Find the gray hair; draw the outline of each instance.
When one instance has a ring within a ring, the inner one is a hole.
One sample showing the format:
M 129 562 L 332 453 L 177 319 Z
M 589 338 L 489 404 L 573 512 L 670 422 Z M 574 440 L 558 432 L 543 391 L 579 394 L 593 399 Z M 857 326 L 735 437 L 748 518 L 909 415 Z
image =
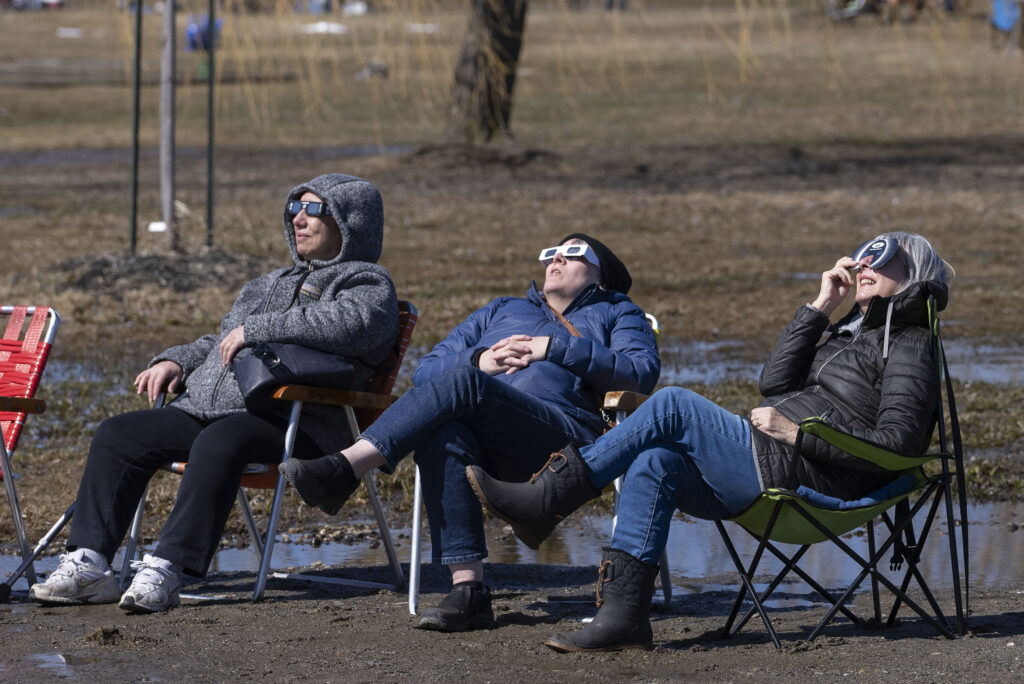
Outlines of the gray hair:
M 928 240 L 920 234 L 898 231 L 884 233 L 878 237 L 885 238 L 895 238 L 899 242 L 900 248 L 899 256 L 903 261 L 908 273 L 907 278 L 901 285 L 898 291 L 902 291 L 914 283 L 928 281 L 938 281 L 948 286 L 956 273 L 950 264 L 940 257 Z

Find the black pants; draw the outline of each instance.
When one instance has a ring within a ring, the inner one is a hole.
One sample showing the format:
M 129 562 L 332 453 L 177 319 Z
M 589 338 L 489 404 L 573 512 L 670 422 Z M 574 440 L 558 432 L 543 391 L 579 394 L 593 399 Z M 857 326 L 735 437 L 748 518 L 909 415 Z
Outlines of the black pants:
M 102 421 L 93 438 L 78 495 L 67 549 L 86 547 L 102 553 L 110 562 L 124 538 L 138 504 L 152 475 L 163 465 L 175 461 L 188 461 L 173 508 L 160 534 L 154 555 L 177 564 L 190 574 L 203 577 L 214 555 L 233 504 L 244 466 L 249 463 L 275 463 L 281 461 L 287 420 L 271 417 L 261 417 L 243 413 L 211 421 L 200 420 L 172 407 L 129 412 Z M 315 458 L 322 454 L 313 441 L 299 431 L 292 457 Z

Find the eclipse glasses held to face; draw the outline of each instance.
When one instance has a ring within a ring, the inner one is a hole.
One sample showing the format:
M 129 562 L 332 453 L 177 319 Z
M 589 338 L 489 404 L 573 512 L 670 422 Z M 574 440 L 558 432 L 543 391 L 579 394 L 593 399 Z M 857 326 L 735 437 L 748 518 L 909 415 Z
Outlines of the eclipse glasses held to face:
M 892 237 L 878 237 L 867 241 L 856 248 L 850 256 L 859 264 L 848 269 L 852 272 L 857 272 L 861 267 L 860 262 L 866 259 L 870 259 L 868 266 L 874 270 L 880 269 L 892 259 L 899 251 L 899 243 L 897 239 Z
M 594 265 L 600 267 L 599 261 L 593 249 L 588 244 L 566 244 L 555 247 L 551 247 L 544 249 L 540 252 L 539 261 L 543 262 L 547 267 L 552 262 L 556 256 L 560 254 L 566 259 L 585 259 Z
M 304 209 L 308 217 L 328 216 L 332 216 L 326 202 L 294 200 L 286 202 L 286 212 L 292 216 L 296 216 Z

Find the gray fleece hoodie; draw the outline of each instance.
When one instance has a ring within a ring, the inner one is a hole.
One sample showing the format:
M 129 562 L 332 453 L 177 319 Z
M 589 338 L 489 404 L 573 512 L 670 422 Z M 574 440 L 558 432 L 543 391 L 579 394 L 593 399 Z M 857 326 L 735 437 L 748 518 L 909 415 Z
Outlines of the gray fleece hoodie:
M 365 180 L 341 174 L 326 174 L 291 189 L 286 200 L 298 199 L 308 191 L 326 201 L 342 233 L 342 251 L 333 259 L 307 261 L 298 255 L 291 217 L 284 212 L 284 235 L 294 265 L 271 272 L 244 285 L 231 309 L 222 320 L 219 334 L 206 335 L 191 343 L 170 348 L 157 355 L 149 364 L 171 359 L 183 369 L 187 391 L 170 405 L 200 419 L 215 419 L 245 411 L 243 399 L 230 365 L 222 366 L 218 346 L 225 335 L 238 326 L 244 326 L 245 347 L 267 342 L 295 343 L 344 355 L 355 361 L 358 387 L 370 376 L 372 369 L 385 359 L 398 335 L 398 308 L 394 286 L 386 269 L 376 264 L 382 250 L 383 226 L 382 198 L 376 188 Z M 300 429 L 312 438 L 325 453 L 344 448 L 350 441 L 345 434 L 343 408 L 311 406 L 304 408 Z M 282 402 L 280 417 L 287 417 L 288 405 Z

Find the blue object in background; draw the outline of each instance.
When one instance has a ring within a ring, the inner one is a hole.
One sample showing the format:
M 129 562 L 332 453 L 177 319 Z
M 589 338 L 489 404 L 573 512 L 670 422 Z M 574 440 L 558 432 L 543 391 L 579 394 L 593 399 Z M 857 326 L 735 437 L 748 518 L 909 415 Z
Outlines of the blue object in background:
M 218 40 L 223 21 L 222 19 L 217 19 L 214 26 L 213 35 L 211 35 L 209 15 L 204 14 L 197 18 L 190 14 L 185 33 L 186 42 L 185 47 L 185 51 L 194 51 L 201 50 L 209 52 L 213 44 L 213 40 Z
M 1000 31 L 1008 33 L 1012 30 L 1020 18 L 1021 11 L 1020 6 L 1016 0 L 991 0 L 992 11 L 991 12 L 991 22 L 994 28 Z

